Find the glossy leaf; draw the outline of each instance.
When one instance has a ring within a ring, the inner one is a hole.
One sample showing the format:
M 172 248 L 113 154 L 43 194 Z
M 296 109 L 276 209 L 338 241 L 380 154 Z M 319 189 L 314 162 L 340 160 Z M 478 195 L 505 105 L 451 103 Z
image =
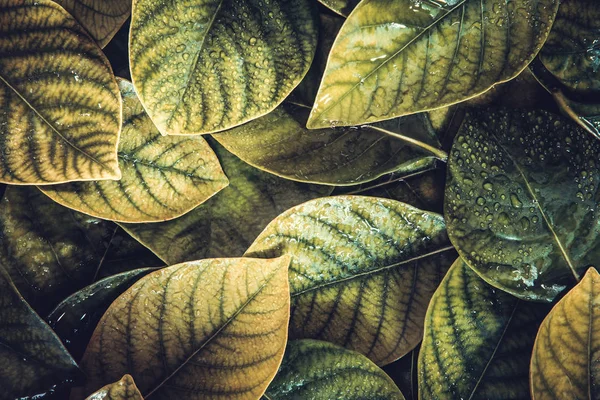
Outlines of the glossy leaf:
M 265 116 L 221 134 L 214 135 L 215 139 L 230 151 L 253 166 L 282 177 L 298 181 L 335 185 L 350 185 L 369 181 L 387 173 L 395 171 L 406 173 L 431 167 L 435 156 L 445 159 L 446 155 L 439 149 L 436 138 L 427 130 L 423 115 L 399 119 L 372 127 L 336 129 L 327 129 L 311 132 L 304 127 L 308 113 L 308 109 L 291 105 L 282 106 Z M 400 138 L 387 134 L 387 131 L 399 134 Z
M 121 175 L 118 167 L 116 150 L 121 124 L 121 100 L 110 65 L 100 49 L 69 13 L 51 0 L 0 0 L 0 139 L 0 181 L 15 184 L 43 184 L 96 179 L 119 179 Z
M 289 316 L 288 256 L 272 260 L 236 259 L 212 259 L 180 264 L 157 271 L 141 279 L 111 305 L 96 329 L 82 361 L 82 367 L 89 377 L 84 392 L 88 393 L 107 383 L 117 380 L 125 373 L 131 374 L 144 397 L 159 399 L 255 399 L 261 396 L 277 371 L 285 349 Z
M 76 18 L 79 23 L 85 28 L 102 48 L 111 40 L 130 15 L 131 11 L 131 0 L 104 0 L 100 1 L 94 0 L 57 0 L 57 2 Z
M 445 201 L 446 218 L 450 239 L 466 262 L 491 284 L 524 299 L 550 301 L 567 286 L 575 283 L 581 271 L 600 257 L 597 204 L 599 199 L 600 170 L 597 161 L 600 157 L 600 143 L 570 121 L 544 111 L 500 111 L 496 112 L 473 112 L 463 125 L 454 143 L 449 161 Z
M 379 365 L 390 363 L 412 350 L 421 341 L 423 321 L 428 301 L 455 256 L 447 236 L 442 216 L 420 210 L 392 200 L 358 196 L 339 196 L 313 200 L 288 210 L 268 225 L 246 252 L 245 256 L 270 258 L 287 254 L 293 257 L 289 272 L 292 301 L 290 335 L 292 339 L 318 339 L 328 341 L 362 353 Z
M 96 282 L 78 291 L 65 299 L 51 311 L 45 320 L 59 337 L 69 351 L 76 359 L 80 359 L 96 326 L 105 312 L 114 300 L 124 292 L 134 283 L 142 277 L 155 270 L 155 268 L 141 268 L 110 276 Z
M 317 37 L 317 16 L 312 2 L 308 0 L 213 0 L 202 2 L 183 0 L 165 2 L 154 0 L 135 0 L 132 15 L 130 51 L 132 79 L 143 104 L 160 131 L 166 134 L 195 134 L 216 132 L 236 126 L 266 114 L 282 102 L 308 71 L 315 52 Z
M 535 56 L 546 39 L 558 7 L 558 0 L 516 0 L 508 2 L 493 0 L 465 0 L 444 2 L 403 0 L 367 0 L 360 3 L 349 16 L 335 41 L 308 125 L 312 129 L 336 125 L 359 125 L 446 106 L 469 99 L 486 91 L 496 84 L 516 77 Z
M 531 386 L 533 400 L 556 399 L 590 400 L 599 398 L 600 390 L 598 385 L 600 353 L 599 337 L 600 329 L 597 322 L 600 315 L 600 304 L 597 297 L 600 292 L 600 276 L 595 268 L 590 268 L 580 283 L 576 286 L 557 303 L 541 325 L 535 343 L 531 360 Z
M 404 400 L 402 394 L 390 377 L 365 356 L 330 343 L 313 340 L 297 340 L 289 343 L 281 366 L 275 378 L 271 384 L 262 400 L 307 399 L 334 399 L 357 400 L 361 399 L 396 400 Z
M 130 375 L 126 374 L 121 380 L 105 386 L 88 397 L 86 400 L 143 400 L 142 396 L 133 379 Z
M 8 275 L 0 264 L 0 378 L 1 386 L 0 399 L 9 400 L 44 394 L 57 387 L 70 383 L 80 375 L 77 365 L 68 352 L 62 345 L 59 339 L 45 323 L 28 305 L 11 281 Z
M 322 4 L 333 11 L 343 16 L 347 17 L 351 12 L 358 4 L 361 1 L 357 0 L 319 0 L 321 4 Z
M 488 285 L 459 258 L 451 268 L 431 300 L 425 321 L 425 333 L 419 356 L 419 398 L 440 400 L 453 399 L 492 400 L 529 399 L 528 381 L 529 359 L 538 327 L 549 309 L 547 305 L 525 302 Z
M 100 218 L 123 222 L 157 222 L 172 219 L 188 212 L 211 197 L 229 183 L 224 174 L 214 153 L 206 141 L 201 137 L 165 137 L 160 134 L 144 110 L 138 99 L 130 82 L 123 80 L 119 80 L 124 106 L 124 117 L 123 130 L 119 144 L 119 165 L 123 175 L 120 181 L 75 182 L 62 185 L 55 185 L 39 188 L 48 196 L 57 202 L 75 210 Z
M 241 256 L 269 222 L 281 213 L 291 207 L 317 197 L 325 196 L 331 193 L 331 188 L 292 182 L 258 170 L 243 162 L 216 143 L 212 142 L 225 173 L 230 177 L 230 185 L 214 197 L 189 213 L 171 221 L 152 224 L 122 224 L 124 229 L 169 264 L 215 257 L 232 257 Z

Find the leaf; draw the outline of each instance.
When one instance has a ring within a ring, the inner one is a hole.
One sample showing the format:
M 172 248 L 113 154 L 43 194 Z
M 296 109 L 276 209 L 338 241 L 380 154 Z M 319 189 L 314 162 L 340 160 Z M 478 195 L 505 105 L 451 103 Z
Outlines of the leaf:
M 49 0 L 0 0 L 0 148 L 0 181 L 13 184 L 43 184 L 96 179 L 119 179 L 121 175 L 118 167 L 116 151 L 121 122 L 121 102 L 116 83 L 107 59 L 88 35 L 62 7 Z
M 269 222 L 286 209 L 314 198 L 329 195 L 331 188 L 288 181 L 258 170 L 243 162 L 212 140 L 213 146 L 225 172 L 230 178 L 230 184 L 213 198 L 182 217 L 166 222 L 151 224 L 121 224 L 127 232 L 149 248 L 168 264 L 172 264 L 206 258 L 241 256 Z
M 498 1 L 459 0 L 446 2 L 403 0 L 367 0 L 360 3 L 347 19 L 333 46 L 315 104 L 308 121 L 308 128 L 313 129 L 337 125 L 359 125 L 455 104 L 483 93 L 496 84 L 516 77 L 535 56 L 546 39 L 558 7 L 558 0 L 516 0 L 508 2 Z
M 597 229 L 598 219 L 597 207 L 598 199 L 600 144 L 568 120 L 544 111 L 501 111 L 495 112 L 472 112 L 463 125 L 453 145 L 448 166 L 448 177 L 445 195 L 445 214 L 450 238 L 465 262 L 485 280 L 492 285 L 527 300 L 550 301 L 567 286 L 574 284 L 581 270 L 599 258 L 600 240 Z
M 105 47 L 128 18 L 131 12 L 131 0 L 105 0 L 101 1 L 89 0 L 55 0 L 77 19 L 79 23 L 83 26 L 98 43 L 100 47 Z
M 143 400 L 143 399 L 131 375 L 125 374 L 122 379 L 114 383 L 108 384 L 96 392 L 89 396 L 86 400 Z
M 430 302 L 425 321 L 425 331 L 418 362 L 420 399 L 456 399 L 489 400 L 530 399 L 528 387 L 529 360 L 538 326 L 549 309 L 546 305 L 525 302 L 488 285 L 459 258 L 452 266 Z
M 249 248 L 244 256 L 270 258 L 287 254 L 292 256 L 289 274 L 292 300 L 290 339 L 316 339 L 328 341 L 362 353 L 379 365 L 390 363 L 412 350 L 421 341 L 423 321 L 428 301 L 455 256 L 447 236 L 442 216 L 420 210 L 392 200 L 358 196 L 339 196 L 313 200 L 288 210 L 270 223 Z
M 165 137 L 160 134 L 144 110 L 138 99 L 130 82 L 120 79 L 119 83 L 123 98 L 124 110 L 123 132 L 119 144 L 119 166 L 123 175 L 120 181 L 104 181 L 82 182 L 40 187 L 43 192 L 55 201 L 72 209 L 100 218 L 123 222 L 157 222 L 175 218 L 188 212 L 211 197 L 228 184 L 227 178 L 222 171 L 217 158 L 206 141 L 201 137 Z
M 357 400 L 361 399 L 396 400 L 404 400 L 402 394 L 391 379 L 385 373 L 366 357 L 360 354 L 340 347 L 330 343 L 313 340 L 299 340 L 289 342 L 282 364 L 275 378 L 268 388 L 263 400 L 304 399 L 334 399 Z
M 361 1 L 357 0 L 319 0 L 321 4 L 322 4 L 331 10 L 342 16 L 347 17 L 351 12 L 358 4 Z
M 213 0 L 204 2 L 178 1 L 135 0 L 132 14 L 130 52 L 132 78 L 141 101 L 160 131 L 166 134 L 191 134 L 210 133 L 234 127 L 266 114 L 282 102 L 308 71 L 314 55 L 317 41 L 317 14 L 312 2 L 308 0 L 271 0 L 267 3 L 260 0 Z
M 73 379 L 79 379 L 80 372 L 75 362 L 63 346 L 58 338 L 39 316 L 30 308 L 11 281 L 8 275 L 0 264 L 0 380 L 2 387 L 0 394 L 0 399 L 11 400 L 28 396 L 41 395 L 55 388 L 73 382 Z
M 400 390 L 405 396 L 406 400 L 418 400 L 418 384 L 417 363 L 420 346 L 417 347 L 400 359 L 382 368 L 385 373 L 389 375 L 392 380 L 397 384 Z
M 370 181 L 390 172 L 399 171 L 406 173 L 430 167 L 436 157 L 446 159 L 445 153 L 439 149 L 434 136 L 428 132 L 422 115 L 392 121 L 374 127 L 335 129 L 324 129 L 317 132 L 311 132 L 304 128 L 308 110 L 292 105 L 279 107 L 269 114 L 237 128 L 212 136 L 223 146 L 243 160 L 256 167 L 284 178 L 305 182 L 335 185 L 348 185 Z M 392 136 L 396 131 L 400 138 Z
M 551 399 L 598 399 L 598 346 L 597 342 L 598 328 L 597 323 L 599 310 L 598 295 L 600 288 L 600 276 L 595 268 L 589 268 L 583 279 L 556 304 L 540 326 L 535 343 L 531 360 L 531 392 L 534 400 Z
M 277 371 L 285 349 L 289 316 L 288 256 L 272 260 L 236 259 L 213 259 L 180 264 L 157 271 L 141 279 L 111 305 L 96 329 L 82 361 L 82 367 L 89 377 L 84 392 L 90 392 L 105 384 L 116 380 L 126 373 L 131 374 L 144 397 L 159 399 L 255 399 L 260 397 Z
M 48 314 L 46 321 L 65 345 L 69 351 L 76 359 L 80 359 L 91 337 L 94 330 L 104 313 L 115 299 L 129 288 L 134 283 L 142 277 L 155 270 L 157 268 L 140 268 L 107 277 L 76 292 L 62 301 Z

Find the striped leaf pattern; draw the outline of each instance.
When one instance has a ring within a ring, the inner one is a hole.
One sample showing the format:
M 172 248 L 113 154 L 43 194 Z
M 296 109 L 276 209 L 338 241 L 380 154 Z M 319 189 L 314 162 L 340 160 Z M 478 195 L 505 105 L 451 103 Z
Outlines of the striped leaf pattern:
M 126 373 L 131 374 L 143 396 L 161 400 L 174 399 L 257 399 L 262 395 L 273 378 L 281 362 L 286 344 L 289 317 L 288 256 L 271 260 L 243 259 L 212 259 L 180 264 L 157 271 L 141 279 L 113 303 L 103 317 L 94 333 L 81 364 L 88 377 L 83 394 L 87 395 L 102 386 L 119 379 Z
M 449 105 L 469 99 L 486 91 L 496 84 L 516 77 L 537 54 L 547 37 L 558 8 L 559 0 L 515 0 L 509 1 L 485 0 L 424 1 L 406 0 L 367 0 L 360 3 L 349 16 L 334 43 L 327 66 L 308 124 L 311 129 L 326 127 L 332 124 L 348 126 L 383 120 Z
M 317 15 L 312 0 L 135 0 L 133 6 L 130 48 L 131 71 L 134 84 L 143 104 L 160 131 L 166 134 L 195 134 L 215 132 L 236 126 L 266 114 L 282 102 L 307 72 L 315 52 L 317 37 Z
M 360 354 L 326 342 L 307 339 L 303 340 L 291 341 L 288 345 L 281 367 L 262 400 L 327 399 L 361 400 L 366 399 L 389 400 L 404 400 L 403 395 L 389 376 L 366 357 Z
M 557 400 L 561 399 L 586 400 L 594 400 L 600 398 L 600 323 L 600 304 L 598 298 L 600 291 L 600 276 L 593 266 L 587 272 L 581 282 L 577 285 L 558 302 L 543 322 L 538 332 L 531 360 L 531 391 L 534 400 Z
M 96 44 L 70 14 L 57 4 L 49 0 L 0 0 L 0 149 L 0 181 L 13 184 L 45 184 L 84 180 L 119 179 L 120 175 L 116 153 L 121 123 L 121 98 L 109 63 Z
M 431 300 L 425 321 L 425 331 L 418 362 L 419 388 L 419 400 L 452 400 L 456 399 L 491 400 L 530 399 L 528 384 L 529 361 L 538 326 L 549 310 L 549 305 L 524 302 L 487 284 L 459 258 L 452 266 Z
M 341 196 L 316 199 L 288 210 L 269 224 L 248 250 L 244 256 L 271 258 L 286 254 L 291 255 L 290 282 L 292 304 L 290 335 L 292 339 L 318 339 L 328 341 L 362 353 L 379 365 L 390 363 L 412 350 L 421 339 L 424 316 L 429 300 L 456 255 L 447 237 L 443 216 L 419 210 L 411 206 L 391 200 L 358 196 Z
M 156 222 L 172 219 L 186 213 L 205 201 L 227 185 L 228 181 L 221 168 L 218 159 L 206 141 L 201 137 L 166 137 L 160 134 L 144 110 L 137 97 L 130 82 L 123 80 L 119 80 L 124 102 L 124 124 L 118 151 L 119 165 L 123 175 L 120 181 L 103 181 L 81 182 L 39 187 L 45 194 L 57 202 L 75 210 L 104 219 L 123 222 Z
M 105 386 L 96 392 L 89 396 L 86 400 L 143 400 L 142 396 L 133 379 L 130 375 L 126 374 L 122 379 L 114 383 Z

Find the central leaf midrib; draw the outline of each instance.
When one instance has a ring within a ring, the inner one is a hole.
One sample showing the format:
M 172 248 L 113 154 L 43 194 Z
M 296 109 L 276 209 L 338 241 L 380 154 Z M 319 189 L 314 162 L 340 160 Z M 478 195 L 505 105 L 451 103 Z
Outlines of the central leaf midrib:
M 174 173 L 188 177 L 188 178 L 202 182 L 213 181 L 213 180 L 208 178 L 202 177 L 180 169 L 170 166 L 161 166 L 150 161 L 135 159 L 135 162 L 131 157 L 131 155 L 124 153 L 119 153 L 117 157 L 124 161 L 123 162 L 132 164 L 133 165 L 138 164 L 161 171 L 166 171 Z

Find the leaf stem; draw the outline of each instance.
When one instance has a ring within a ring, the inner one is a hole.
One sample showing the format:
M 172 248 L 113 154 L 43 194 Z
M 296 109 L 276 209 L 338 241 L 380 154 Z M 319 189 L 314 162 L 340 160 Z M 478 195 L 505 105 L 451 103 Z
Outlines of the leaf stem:
M 370 125 L 364 125 L 361 127 L 369 128 L 389 135 L 410 143 L 416 146 L 420 147 L 433 154 L 437 158 L 446 163 L 449 155 L 444 151 L 428 144 L 420 141 L 401 134 L 384 129 L 376 126 Z

